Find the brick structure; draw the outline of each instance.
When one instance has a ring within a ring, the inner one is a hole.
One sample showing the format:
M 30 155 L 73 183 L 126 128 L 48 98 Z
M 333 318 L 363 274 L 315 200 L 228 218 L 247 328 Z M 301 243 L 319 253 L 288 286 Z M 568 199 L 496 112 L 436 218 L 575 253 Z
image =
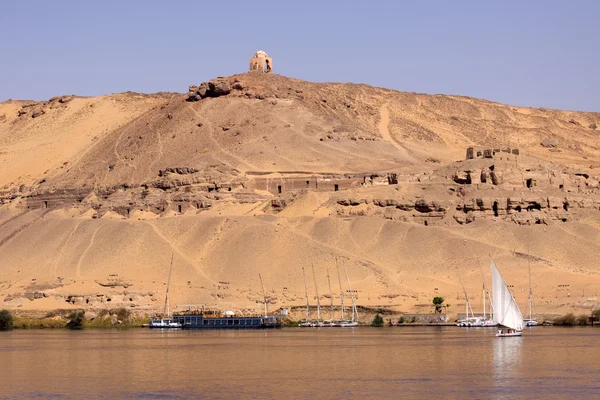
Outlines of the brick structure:
M 512 158 L 508 156 L 517 156 L 521 153 L 518 148 L 482 148 L 468 147 L 466 151 L 466 155 L 465 160 L 473 159 L 486 158 L 493 159 L 497 157 L 497 155 L 505 155 L 507 160 Z
M 262 50 L 258 50 L 255 54 L 250 60 L 249 68 L 249 72 L 255 72 L 270 73 L 272 72 L 273 64 L 272 59 Z

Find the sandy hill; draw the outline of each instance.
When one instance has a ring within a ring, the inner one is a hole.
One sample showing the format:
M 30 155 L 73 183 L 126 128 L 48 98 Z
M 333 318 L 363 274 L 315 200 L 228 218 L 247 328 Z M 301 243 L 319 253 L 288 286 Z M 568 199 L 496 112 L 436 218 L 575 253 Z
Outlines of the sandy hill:
M 102 307 L 126 306 L 145 311 L 160 308 L 170 256 L 174 253 L 173 304 L 204 304 L 231 309 L 257 309 L 262 298 L 258 276 L 261 272 L 273 307 L 304 304 L 302 267 L 315 266 L 320 295 L 328 294 L 326 275 L 328 268 L 338 293 L 336 265 L 347 267 L 361 305 L 384 306 L 407 312 L 429 312 L 432 295 L 446 296 L 451 312 L 461 312 L 465 303 L 455 267 L 460 267 L 470 296 L 477 305 L 481 300 L 481 268 L 489 278 L 487 255 L 493 255 L 524 308 L 528 290 L 527 266 L 531 266 L 538 312 L 585 311 L 598 304 L 600 232 L 600 130 L 600 114 L 515 107 L 467 97 L 405 93 L 363 85 L 307 82 L 271 74 L 251 73 L 216 79 L 190 88 L 189 94 L 118 94 L 91 98 L 60 96 L 45 102 L 11 101 L 0 104 L 0 297 L 9 308 Z

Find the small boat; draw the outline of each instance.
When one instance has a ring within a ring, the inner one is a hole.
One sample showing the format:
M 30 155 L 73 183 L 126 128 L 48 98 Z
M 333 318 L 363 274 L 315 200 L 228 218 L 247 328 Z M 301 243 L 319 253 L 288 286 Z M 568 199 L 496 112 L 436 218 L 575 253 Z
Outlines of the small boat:
M 532 282 L 531 274 L 530 261 L 528 267 L 529 271 L 529 299 L 528 303 L 529 309 L 529 317 L 528 319 L 524 321 L 524 326 L 529 327 L 538 326 L 538 322 L 533 318 L 533 303 Z
M 481 270 L 482 275 L 483 285 L 483 316 L 482 327 L 496 327 L 497 325 L 493 318 L 493 303 L 487 285 L 485 278 Z M 490 315 L 489 320 L 486 316 L 486 297 L 489 301 L 490 307 Z
M 173 329 L 180 329 L 182 328 L 182 324 L 170 318 L 165 318 L 167 319 L 151 319 L 149 326 L 151 328 Z
M 493 296 L 494 311 L 493 320 L 500 326 L 495 337 L 514 337 L 522 335 L 523 327 L 523 317 L 514 297 L 502 277 L 493 260 L 491 260 Z
M 301 321 L 298 326 L 302 328 L 308 328 L 317 327 L 317 321 L 310 320 L 309 317 L 310 306 L 307 285 L 306 276 L 304 267 L 302 267 L 303 276 L 305 289 L 306 305 L 306 314 L 305 319 L 302 323 Z M 314 272 L 314 267 L 313 270 Z
M 342 285 L 339 267 L 337 264 L 337 257 L 336 260 L 336 266 L 340 291 L 341 307 L 341 319 L 331 321 L 331 327 L 342 327 L 340 328 L 356 327 L 359 325 L 357 321 L 358 319 L 357 311 L 353 292 L 351 288 L 350 282 L 346 267 L 344 266 L 350 290 L 351 297 L 352 301 L 352 319 L 349 320 L 345 318 L 345 314 L 344 293 Z
M 515 337 L 522 336 L 522 331 L 519 331 L 511 329 L 498 329 L 497 334 L 496 332 L 496 337 Z
M 458 265 L 456 268 L 461 284 L 465 298 L 465 317 L 457 321 L 456 324 L 457 327 L 479 327 L 483 326 L 483 322 L 480 318 L 475 316 L 473 312 L 467 292 L 459 270 Z
M 151 318 L 149 326 L 150 328 L 169 329 L 181 329 L 182 327 L 181 322 L 173 320 L 170 316 L 170 311 L 169 298 L 168 296 L 171 276 L 173 264 L 173 255 L 172 255 L 169 272 L 166 290 L 164 307 L 162 315 L 167 317 L 165 318 Z

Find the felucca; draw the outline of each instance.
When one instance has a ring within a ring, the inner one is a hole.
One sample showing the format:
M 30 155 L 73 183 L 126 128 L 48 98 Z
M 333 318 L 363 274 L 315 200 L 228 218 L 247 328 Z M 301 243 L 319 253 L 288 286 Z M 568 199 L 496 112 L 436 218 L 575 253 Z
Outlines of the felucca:
M 529 311 L 529 319 L 528 319 L 524 321 L 524 325 L 529 327 L 538 325 L 538 321 L 533 318 L 533 303 L 532 282 L 530 262 L 528 259 L 529 279 L 529 297 L 528 301 Z
M 352 289 L 350 280 L 346 266 L 344 264 L 344 269 L 346 274 L 348 285 L 349 291 L 350 291 L 352 307 L 351 312 L 352 310 L 352 315 L 351 320 L 344 320 L 340 321 L 338 326 L 343 327 L 354 327 L 358 326 L 358 315 L 355 298 L 354 293 Z
M 493 319 L 493 303 L 490 297 L 490 293 L 484 276 L 481 270 L 482 275 L 483 285 L 483 318 L 482 327 L 496 327 L 497 323 Z M 489 320 L 486 316 L 486 298 L 488 299 L 490 307 L 490 317 Z
M 491 260 L 490 264 L 492 272 L 492 284 L 493 294 L 494 312 L 493 319 L 500 327 L 496 335 L 498 337 L 508 337 L 521 336 L 523 328 L 523 317 L 514 297 L 507 286 L 493 260 Z
M 168 278 L 165 296 L 165 300 L 162 318 L 151 318 L 149 326 L 150 328 L 173 329 L 177 329 L 182 328 L 182 324 L 172 319 L 170 314 L 169 293 L 169 289 L 172 270 L 173 264 L 173 254 L 171 260 Z
M 300 323 L 299 322 L 299 327 L 312 327 L 314 326 L 312 322 L 310 321 L 309 320 L 309 308 L 310 310 L 308 291 L 307 287 L 306 276 L 304 267 L 302 267 L 304 282 L 305 289 L 306 303 L 306 312 L 305 321 Z
M 465 317 L 462 319 L 457 321 L 456 326 L 461 327 L 479 327 L 483 326 L 482 320 L 474 315 L 468 296 L 459 268 L 457 266 L 457 270 L 465 298 Z

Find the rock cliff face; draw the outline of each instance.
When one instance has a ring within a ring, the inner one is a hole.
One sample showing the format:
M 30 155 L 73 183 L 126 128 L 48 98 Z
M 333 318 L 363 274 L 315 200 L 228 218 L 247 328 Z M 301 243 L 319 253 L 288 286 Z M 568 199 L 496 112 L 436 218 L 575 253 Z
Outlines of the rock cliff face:
M 530 250 L 537 291 L 548 292 L 565 282 L 589 294 L 600 284 L 597 256 L 600 245 L 600 137 L 596 128 L 600 114 L 520 108 L 464 97 L 402 93 L 363 85 L 309 83 L 272 74 L 241 74 L 190 86 L 187 94 L 123 94 L 93 98 L 62 96 L 43 102 L 11 101 L 0 104 L 0 253 L 0 296 L 7 307 L 40 309 L 62 307 L 106 308 L 123 306 L 145 311 L 156 309 L 163 292 L 170 255 L 175 257 L 172 298 L 176 304 L 209 304 L 221 308 L 254 309 L 260 300 L 258 273 L 271 285 L 270 303 L 281 307 L 303 302 L 301 266 L 314 264 L 322 286 L 326 269 L 343 261 L 357 289 L 359 304 L 413 311 L 422 309 L 433 293 L 451 297 L 459 286 L 454 266 L 463 265 L 468 288 L 480 288 L 479 258 L 492 254 L 517 288 L 529 282 L 522 268 L 523 254 Z M 550 312 L 593 306 L 595 300 L 561 297 L 557 290 L 554 299 L 546 295 L 537 308 Z

